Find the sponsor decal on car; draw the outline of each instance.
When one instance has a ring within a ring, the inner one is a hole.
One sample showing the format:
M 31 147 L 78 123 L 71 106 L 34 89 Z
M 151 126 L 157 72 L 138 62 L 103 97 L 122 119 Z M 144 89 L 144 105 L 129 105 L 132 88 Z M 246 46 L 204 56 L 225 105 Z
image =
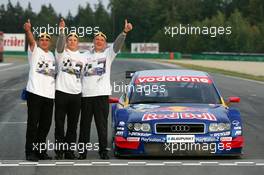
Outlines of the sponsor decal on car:
M 241 124 L 240 123 L 238 120 L 234 120 L 233 122 L 232 120 L 232 124 L 237 127 Z
M 212 80 L 208 77 L 202 77 L 196 76 L 198 77 L 192 76 L 145 76 L 143 77 L 139 77 L 135 80 L 135 84 L 145 83 L 160 82 L 185 82 L 202 83 L 206 83 L 211 84 L 212 82 Z
M 116 127 L 116 130 L 124 131 L 124 127 Z
M 193 135 L 167 135 L 166 138 L 167 143 L 194 143 L 195 141 L 195 136 Z
M 166 139 L 164 138 L 154 138 L 148 137 L 150 138 L 142 137 L 141 140 L 143 142 L 151 142 L 164 143 L 166 142 Z
M 119 126 L 125 126 L 125 122 L 123 121 L 119 121 L 118 127 Z
M 152 135 L 151 133 L 147 133 L 133 132 L 129 132 L 128 135 L 131 136 L 144 137 L 148 137 Z
M 235 130 L 241 130 L 242 129 L 241 126 L 237 126 L 239 127 L 234 127 Z
M 235 136 L 237 136 L 242 135 L 242 131 L 241 130 L 237 130 L 236 132 L 235 130 Z
M 127 141 L 131 141 L 132 142 L 141 140 L 140 139 L 140 137 L 127 137 Z
M 213 115 L 215 114 L 207 113 L 196 114 L 192 113 L 176 113 L 172 112 L 174 113 L 166 114 L 148 113 L 144 114 L 142 118 L 142 121 L 156 120 L 167 119 L 198 119 L 202 120 L 217 121 L 217 118 Z
M 116 136 L 123 136 L 123 131 L 117 131 L 116 134 Z
M 195 142 L 215 142 L 219 141 L 219 137 L 210 137 L 206 136 L 208 137 L 195 137 Z
M 215 137 L 228 136 L 230 135 L 230 131 L 225 131 L 227 132 L 214 133 L 210 134 L 210 136 Z
M 232 137 L 222 137 L 221 136 L 220 141 L 232 141 Z

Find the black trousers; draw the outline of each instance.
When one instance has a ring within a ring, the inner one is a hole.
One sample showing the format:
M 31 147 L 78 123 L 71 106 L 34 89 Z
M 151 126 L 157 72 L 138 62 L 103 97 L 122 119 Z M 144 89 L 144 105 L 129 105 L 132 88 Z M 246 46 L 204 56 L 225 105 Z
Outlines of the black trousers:
M 80 128 L 79 143 L 83 143 L 85 144 L 90 142 L 90 134 L 91 124 L 93 116 L 94 116 L 96 126 L 99 139 L 99 153 L 102 152 L 107 152 L 107 133 L 108 129 L 107 128 L 109 109 L 108 96 L 97 96 L 95 97 L 82 97 L 81 104 L 81 113 Z
M 25 151 L 26 155 L 27 155 L 33 152 L 40 151 L 36 150 L 35 146 L 39 148 L 39 145 L 42 144 L 46 143 L 46 138 L 49 132 L 52 120 L 53 108 L 54 100 L 52 99 L 47 98 L 28 92 L 27 107 L 28 105 L 28 114 L 27 123 L 26 138 Z
M 69 148 L 71 144 L 76 144 L 76 139 L 77 135 L 76 131 L 80 112 L 81 102 L 81 94 L 70 94 L 59 91 L 56 91 L 55 94 L 55 140 L 58 146 L 58 144 L 64 144 L 64 143 L 68 144 L 68 147 L 62 146 L 64 145 L 59 146 L 55 152 L 62 151 L 70 151 L 70 150 L 66 148 Z M 66 114 L 67 116 L 67 125 L 66 136 L 64 130 L 64 129 Z

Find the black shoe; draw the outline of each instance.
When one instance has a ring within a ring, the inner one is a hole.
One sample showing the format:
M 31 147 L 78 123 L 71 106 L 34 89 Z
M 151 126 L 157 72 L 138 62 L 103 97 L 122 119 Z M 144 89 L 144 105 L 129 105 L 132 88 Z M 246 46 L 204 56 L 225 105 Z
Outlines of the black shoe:
M 86 153 L 82 153 L 81 155 L 80 153 L 78 159 L 81 160 L 82 160 L 86 159 L 87 155 Z
M 52 160 L 52 156 L 51 158 L 46 152 L 44 153 L 39 153 L 38 156 L 40 160 Z
M 76 159 L 76 157 L 74 153 L 75 152 L 69 151 L 65 152 L 65 156 L 64 154 L 65 159 Z
M 106 159 L 104 160 L 109 159 L 108 153 L 106 152 L 103 152 L 99 153 L 99 155 L 101 159 Z
M 26 160 L 29 161 L 38 161 L 39 159 L 36 153 L 28 153 L 26 156 Z
M 56 154 L 55 159 L 59 160 L 63 159 L 63 154 L 64 156 L 63 152 L 56 152 Z

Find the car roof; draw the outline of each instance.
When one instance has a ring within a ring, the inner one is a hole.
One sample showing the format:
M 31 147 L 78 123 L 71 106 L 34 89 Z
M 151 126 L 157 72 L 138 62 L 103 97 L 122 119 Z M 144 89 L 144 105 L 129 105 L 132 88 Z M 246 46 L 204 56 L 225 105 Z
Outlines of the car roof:
M 201 71 L 190 70 L 184 69 L 155 69 L 153 70 L 149 70 L 137 71 L 137 76 L 141 77 L 142 76 L 188 76 L 209 77 L 209 74 L 205 72 Z

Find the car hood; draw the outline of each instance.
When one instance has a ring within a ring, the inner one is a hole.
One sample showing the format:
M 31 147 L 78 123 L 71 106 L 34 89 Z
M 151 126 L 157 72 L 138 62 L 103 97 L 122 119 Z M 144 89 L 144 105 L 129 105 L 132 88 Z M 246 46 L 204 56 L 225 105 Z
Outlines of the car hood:
M 157 121 L 162 122 L 162 121 L 166 122 L 170 121 L 177 122 L 201 122 L 205 123 L 209 122 L 229 122 L 227 111 L 226 107 L 219 104 L 185 104 L 169 103 L 167 104 L 131 104 L 127 109 L 129 116 L 128 120 L 131 122 L 153 122 Z

